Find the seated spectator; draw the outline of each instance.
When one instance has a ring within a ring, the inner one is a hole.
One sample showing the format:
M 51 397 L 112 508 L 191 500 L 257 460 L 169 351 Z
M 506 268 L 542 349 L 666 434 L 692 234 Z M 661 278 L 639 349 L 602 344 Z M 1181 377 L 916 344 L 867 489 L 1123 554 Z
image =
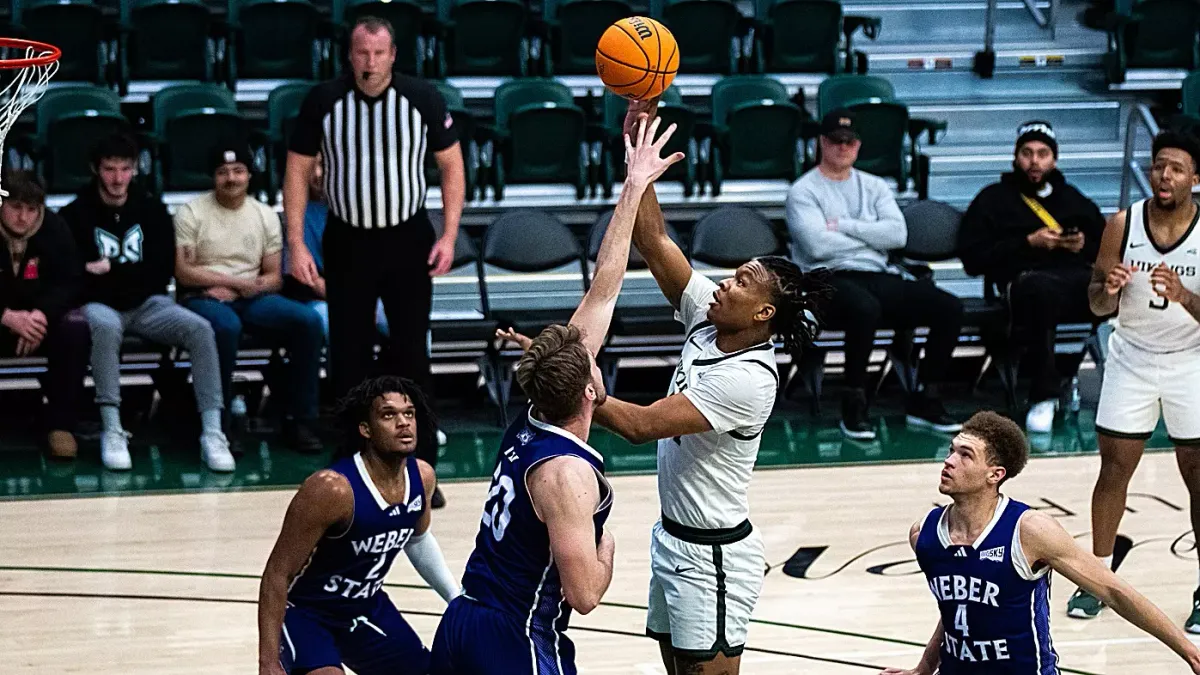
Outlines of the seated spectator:
M 983 275 L 988 283 L 995 283 L 1011 305 L 1014 322 L 1025 339 L 1027 365 L 1033 376 L 1029 397 L 1031 407 L 1025 420 L 1028 431 L 1039 433 L 1051 432 L 1064 378 L 1074 377 L 1083 355 L 1082 351 L 1059 364 L 1054 351 L 1057 324 L 1095 322 L 1089 307 L 1087 289 L 1106 222 L 1098 207 L 1069 183 L 1057 169 L 1058 143 L 1051 124 L 1035 120 L 1019 127 L 1013 171 L 1001 175 L 1000 181 L 983 189 L 972 202 L 965 215 L 960 233 L 960 257 L 968 274 Z
M 827 309 L 828 327 L 845 331 L 845 376 L 848 389 L 843 400 L 841 428 L 845 435 L 856 440 L 872 440 L 877 436 L 867 414 L 866 384 L 869 361 L 877 328 L 911 329 L 922 325 L 930 328 L 919 372 L 924 385 L 910 395 L 906 405 L 908 424 L 944 432 L 956 432 L 962 425 L 948 416 L 939 397 L 939 386 L 945 379 L 960 330 L 962 307 L 960 301 L 927 279 L 918 280 L 890 261 L 889 251 L 903 248 L 907 240 L 907 226 L 890 187 L 884 180 L 853 168 L 862 144 L 855 128 L 855 114 L 845 109 L 830 112 L 822 121 L 820 142 L 821 162 L 792 185 L 786 198 L 787 218 L 796 263 L 805 271 L 820 267 L 830 267 L 835 294 Z
M 248 148 L 241 146 L 219 146 L 214 158 L 215 189 L 182 206 L 175 216 L 176 240 L 175 271 L 184 306 L 209 320 L 215 333 L 226 409 L 232 397 L 232 377 L 244 325 L 256 333 L 282 343 L 287 349 L 289 374 L 287 386 L 280 391 L 288 400 L 284 432 L 290 444 L 300 451 L 319 451 L 323 445 L 310 426 L 318 416 L 319 360 L 324 340 L 320 317 L 313 309 L 279 294 L 282 284 L 281 264 L 282 230 L 278 215 L 266 205 L 248 196 L 251 161 Z
M 50 456 L 54 458 L 74 458 L 77 453 L 77 444 L 73 434 L 78 409 L 84 389 L 89 338 L 86 320 L 77 308 L 82 267 L 69 229 L 57 215 L 46 209 L 44 188 L 33 175 L 25 172 L 14 172 L 2 181 L 8 194 L 0 205 L 0 235 L 7 253 L 0 277 L 0 354 L 7 356 L 46 356 L 49 370 L 43 383 L 48 401 L 46 420 Z
M 283 250 L 284 296 L 306 303 L 320 315 L 324 329 L 325 337 L 327 343 L 329 330 L 328 305 L 326 300 L 323 258 L 323 241 L 328 212 L 324 193 L 322 165 L 319 152 L 317 162 L 309 179 L 309 198 L 305 213 L 304 232 L 305 243 L 313 259 L 318 275 L 315 285 L 311 287 L 299 282 L 295 277 L 291 276 L 286 245 Z M 387 320 L 381 299 L 376 302 L 376 328 L 384 338 L 389 335 Z
M 135 142 L 126 135 L 115 135 L 101 141 L 92 151 L 91 165 L 96 178 L 59 212 L 70 227 L 85 267 L 84 310 L 92 334 L 91 366 L 103 428 L 101 442 L 103 466 L 111 470 L 130 470 L 129 435 L 121 426 L 120 349 L 126 332 L 160 344 L 181 347 L 188 352 L 202 427 L 200 442 L 202 461 L 213 471 L 231 472 L 236 466 L 222 427 L 223 396 L 220 370 L 213 330 L 206 319 L 180 306 L 166 293 L 175 264 L 175 236 L 173 223 L 163 203 L 135 183 L 137 150 Z

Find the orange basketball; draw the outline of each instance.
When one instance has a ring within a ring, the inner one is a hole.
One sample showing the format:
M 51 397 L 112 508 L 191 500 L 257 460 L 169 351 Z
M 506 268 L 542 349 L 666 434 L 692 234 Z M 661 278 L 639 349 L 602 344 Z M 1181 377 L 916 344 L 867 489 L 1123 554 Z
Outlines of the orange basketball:
M 644 100 L 658 96 L 671 84 L 677 72 L 679 63 L 678 45 L 670 31 L 657 21 L 647 17 L 636 16 L 623 19 L 610 26 L 602 36 L 597 47 L 595 58 L 598 74 L 608 89 L 625 98 L 636 100 Z

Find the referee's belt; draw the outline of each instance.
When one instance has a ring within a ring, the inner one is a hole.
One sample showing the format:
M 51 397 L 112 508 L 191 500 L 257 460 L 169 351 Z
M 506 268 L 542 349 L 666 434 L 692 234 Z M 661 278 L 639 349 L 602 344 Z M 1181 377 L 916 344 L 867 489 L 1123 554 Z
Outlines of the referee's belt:
M 725 545 L 735 543 L 744 539 L 752 533 L 753 527 L 748 519 L 735 526 L 728 528 L 705 529 L 683 525 L 662 514 L 661 521 L 663 529 L 672 536 L 685 542 L 700 545 Z

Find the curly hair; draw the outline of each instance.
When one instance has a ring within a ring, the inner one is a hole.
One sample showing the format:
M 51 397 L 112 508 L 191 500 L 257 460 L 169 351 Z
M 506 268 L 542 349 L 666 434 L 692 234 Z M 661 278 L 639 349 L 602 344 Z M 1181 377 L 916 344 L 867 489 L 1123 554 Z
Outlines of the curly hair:
M 1017 476 L 1026 466 L 1029 456 L 1029 445 L 1024 431 L 1013 421 L 993 411 L 981 411 L 976 413 L 962 425 L 961 433 L 973 436 L 984 441 L 991 464 L 1003 467 L 1007 471 L 1001 483 Z
M 822 267 L 806 273 L 788 258 L 780 256 L 766 256 L 756 259 L 772 274 L 771 301 L 777 310 L 771 320 L 772 333 L 781 338 L 785 350 L 795 359 L 799 359 L 804 349 L 811 345 L 819 332 L 825 304 L 833 296 L 833 287 L 828 283 L 829 271 Z
M 366 447 L 366 441 L 359 432 L 360 424 L 369 420 L 375 399 L 390 393 L 406 396 L 412 403 L 415 409 L 417 432 L 417 451 L 437 447 L 437 421 L 425 395 L 415 383 L 404 377 L 386 375 L 365 380 L 351 389 L 339 402 L 337 412 L 338 425 L 342 431 L 343 441 L 335 453 L 334 460 L 350 456 Z
M 592 382 L 591 362 L 588 351 L 582 340 L 582 333 L 575 325 L 551 325 L 544 329 L 532 342 L 529 348 L 519 361 L 516 376 L 521 387 L 539 413 L 551 424 L 560 424 L 579 414 L 582 396 L 588 384 Z

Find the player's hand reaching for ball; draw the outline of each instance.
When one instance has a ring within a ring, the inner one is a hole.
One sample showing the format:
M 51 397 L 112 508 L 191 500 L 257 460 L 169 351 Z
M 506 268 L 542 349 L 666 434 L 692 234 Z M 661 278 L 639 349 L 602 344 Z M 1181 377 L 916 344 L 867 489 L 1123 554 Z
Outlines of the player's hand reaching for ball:
M 636 138 L 636 130 L 638 121 L 644 113 L 649 120 L 655 120 L 659 103 L 661 97 L 656 97 L 644 100 L 630 100 L 628 104 L 627 112 L 623 122 L 623 135 L 627 136 L 631 138 Z
M 627 174 L 627 182 L 644 186 L 650 184 L 659 177 L 673 164 L 685 158 L 683 152 L 676 152 L 664 158 L 659 155 L 677 128 L 673 123 L 655 140 L 661 119 L 657 118 L 651 121 L 643 114 L 635 127 L 636 139 L 632 139 L 630 135 L 625 135 Z
M 1131 281 L 1134 270 L 1131 266 L 1122 263 L 1114 266 L 1109 270 L 1105 280 L 1105 291 L 1110 296 L 1116 295 Z

